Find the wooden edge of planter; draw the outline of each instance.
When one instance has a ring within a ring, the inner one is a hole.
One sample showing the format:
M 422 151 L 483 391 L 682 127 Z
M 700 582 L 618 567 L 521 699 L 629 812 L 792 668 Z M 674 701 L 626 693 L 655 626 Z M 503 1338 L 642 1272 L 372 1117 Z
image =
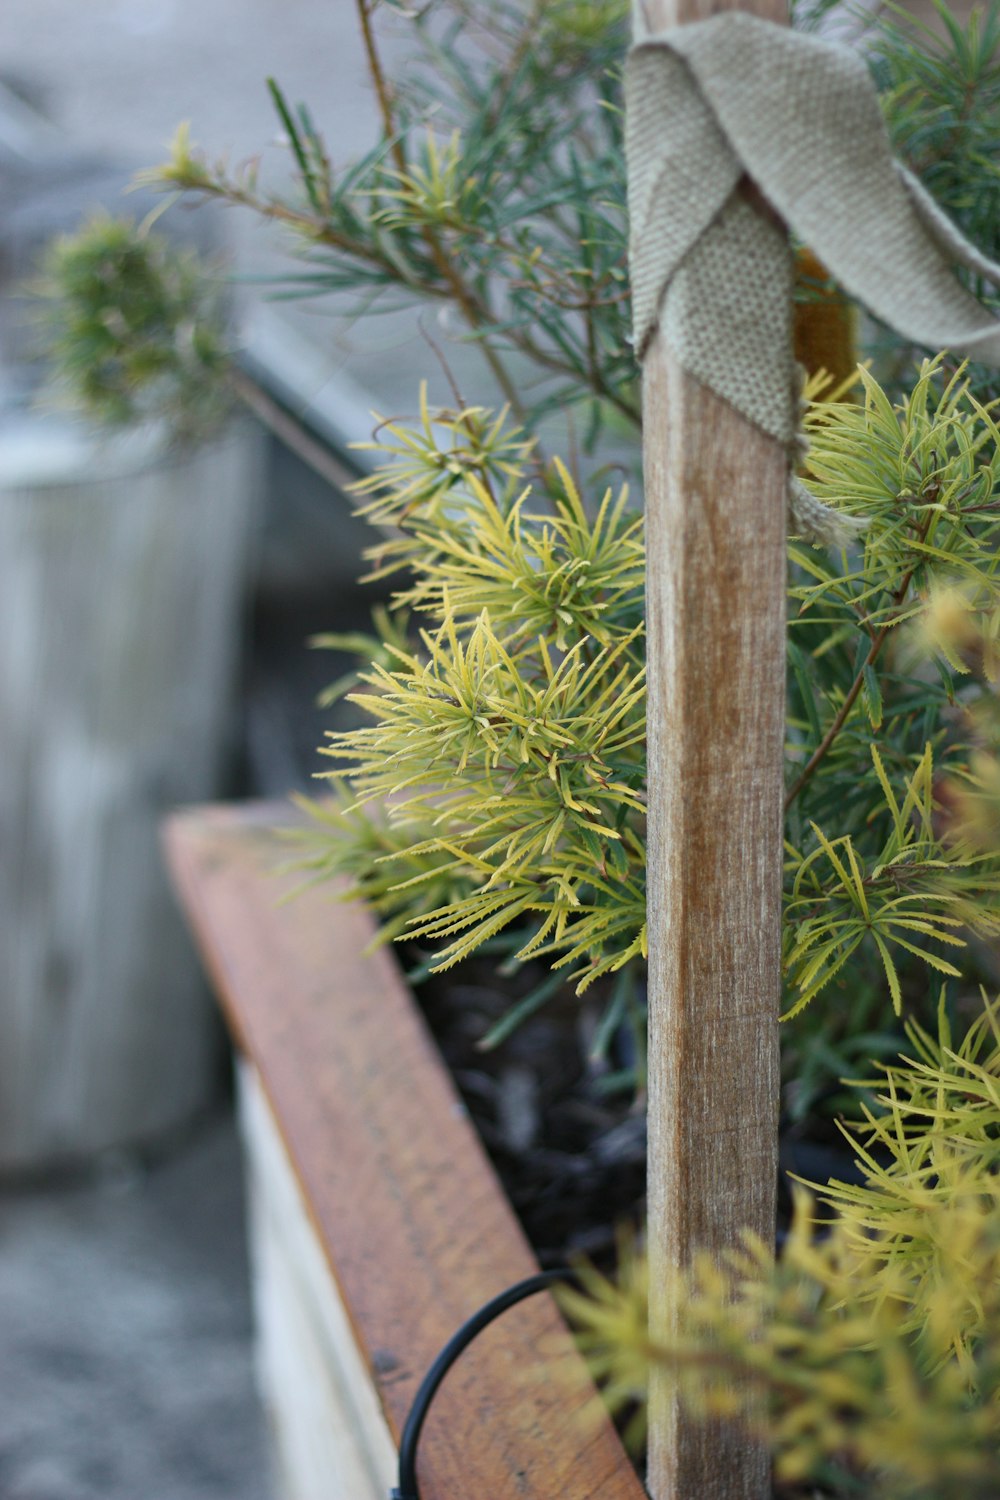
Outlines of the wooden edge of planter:
M 431 1360 L 458 1326 L 488 1299 L 538 1267 L 392 954 L 384 948 L 364 956 L 375 929 L 371 914 L 360 904 L 339 902 L 329 886 L 311 886 L 283 904 L 302 876 L 277 873 L 290 851 L 277 830 L 296 821 L 289 806 L 257 804 L 184 810 L 167 821 L 164 840 L 175 884 L 239 1048 L 257 1070 L 373 1386 L 396 1442 L 415 1391 Z M 551 1297 L 543 1293 L 507 1313 L 462 1356 L 435 1399 L 421 1444 L 422 1500 L 448 1500 L 475 1495 L 487 1500 L 639 1500 L 644 1494 Z

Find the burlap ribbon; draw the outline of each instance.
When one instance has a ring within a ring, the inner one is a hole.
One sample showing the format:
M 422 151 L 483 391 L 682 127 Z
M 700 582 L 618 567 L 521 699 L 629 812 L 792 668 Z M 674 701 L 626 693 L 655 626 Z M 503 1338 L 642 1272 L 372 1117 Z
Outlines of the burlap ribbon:
M 984 362 L 1000 364 L 1000 325 L 956 279 L 955 266 L 963 266 L 1000 285 L 1000 267 L 978 253 L 895 158 L 864 60 L 846 48 L 736 11 L 651 36 L 631 51 L 626 68 L 626 139 L 631 227 L 630 251 L 635 347 L 641 360 L 658 326 L 683 367 L 793 452 L 798 422 L 796 373 L 791 350 L 791 263 L 785 232 L 747 200 L 740 186 L 749 177 L 787 225 L 818 254 L 844 288 L 903 336 L 926 347 L 956 349 Z

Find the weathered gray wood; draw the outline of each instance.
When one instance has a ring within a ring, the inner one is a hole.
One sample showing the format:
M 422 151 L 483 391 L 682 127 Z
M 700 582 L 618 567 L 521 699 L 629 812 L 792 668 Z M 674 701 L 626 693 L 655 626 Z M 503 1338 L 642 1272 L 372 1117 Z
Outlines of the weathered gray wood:
M 669 1274 L 702 1249 L 719 1258 L 746 1225 L 770 1240 L 774 1226 L 777 1139 L 783 716 L 786 455 L 717 397 L 682 372 L 658 336 L 644 363 L 644 456 L 648 549 L 647 597 L 649 684 L 649 1245 L 653 1326 L 670 1326 Z M 692 1422 L 658 1381 L 653 1380 L 649 1485 L 654 1500 L 758 1500 L 770 1493 L 767 1453 L 715 1425 Z M 785 18 L 784 0 L 636 0 L 636 36 L 738 7 L 777 21 Z
M 395 1480 L 396 1450 L 369 1374 L 255 1067 L 242 1061 L 238 1073 L 241 1127 L 247 1171 L 258 1377 L 277 1450 L 280 1500 L 328 1500 L 335 1495 L 360 1500 L 384 1500 Z
M 5 449 L 0 477 L 0 1168 L 35 1167 L 155 1136 L 189 1118 L 212 1094 L 218 1074 L 218 1033 L 213 1012 L 161 870 L 157 821 L 172 804 L 217 793 L 231 743 L 233 698 L 243 624 L 242 596 L 259 489 L 260 449 L 255 432 L 241 425 L 216 444 L 183 457 L 95 450 L 85 471 L 75 473 L 71 443 L 62 477 L 54 478 L 55 456 L 34 469 Z

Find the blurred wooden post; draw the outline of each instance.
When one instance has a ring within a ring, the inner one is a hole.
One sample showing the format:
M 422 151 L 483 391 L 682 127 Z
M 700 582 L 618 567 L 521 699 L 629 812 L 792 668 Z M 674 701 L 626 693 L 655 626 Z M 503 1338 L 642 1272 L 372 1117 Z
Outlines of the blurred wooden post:
M 653 1328 L 669 1320 L 668 1278 L 701 1249 L 717 1257 L 749 1226 L 768 1241 L 774 1234 L 777 1138 L 785 638 L 786 455 L 720 398 L 683 372 L 658 335 L 645 359 L 643 382 L 645 492 L 648 534 L 649 784 L 649 1239 Z M 717 1425 L 689 1420 L 664 1388 L 651 1393 L 649 1487 L 653 1500 L 762 1500 L 770 1494 L 768 1453 Z M 635 0 L 635 40 L 675 24 L 697 21 L 727 9 L 743 9 L 777 22 L 787 19 L 784 0 Z

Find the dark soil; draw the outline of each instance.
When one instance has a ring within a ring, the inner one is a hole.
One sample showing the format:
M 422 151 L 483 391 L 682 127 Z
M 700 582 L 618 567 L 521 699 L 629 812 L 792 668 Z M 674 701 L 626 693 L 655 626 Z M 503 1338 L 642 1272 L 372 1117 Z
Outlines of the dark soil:
M 602 997 L 582 1002 L 568 990 L 561 992 L 496 1048 L 483 1051 L 482 1038 L 541 975 L 520 975 L 512 994 L 487 961 L 473 959 L 454 971 L 428 980 L 416 989 L 426 1017 L 506 1191 L 542 1266 L 559 1266 L 581 1253 L 605 1272 L 613 1272 L 619 1232 L 640 1233 L 645 1209 L 646 1134 L 644 1100 L 632 1091 L 608 1093 L 616 1071 L 632 1061 L 628 1029 L 613 1040 L 607 1061 L 594 1062 L 591 1045 L 602 1008 Z M 791 1207 L 791 1174 L 821 1184 L 833 1178 L 858 1181 L 858 1173 L 833 1120 L 821 1118 L 781 1130 L 777 1239 L 786 1233 Z M 774 1491 L 774 1500 L 821 1500 L 823 1490 L 793 1487 Z
M 543 1266 L 560 1265 L 580 1253 L 607 1269 L 613 1264 L 616 1230 L 623 1226 L 638 1230 L 644 1215 L 646 1147 L 645 1112 L 633 1090 L 608 1096 L 607 1083 L 629 1040 L 625 1036 L 613 1043 L 610 1062 L 595 1063 L 588 1056 L 601 1002 L 582 1003 L 568 990 L 556 996 L 495 1049 L 483 1051 L 482 1039 L 538 976 L 519 974 L 516 994 L 499 986 L 494 969 L 487 962 L 472 960 L 451 973 L 433 977 L 416 991 L 428 1021 L 507 1193 Z
M 539 976 L 519 974 L 513 993 L 487 961 L 473 959 L 452 972 L 430 978 L 416 990 L 424 1012 L 505 1189 L 543 1266 L 559 1265 L 582 1253 L 603 1269 L 612 1267 L 620 1230 L 639 1231 L 644 1220 L 646 1152 L 644 1100 L 631 1090 L 608 1092 L 618 1070 L 631 1062 L 629 1030 L 613 1040 L 608 1059 L 597 1063 L 591 1056 L 592 1041 L 603 1007 L 603 996 L 582 1002 L 567 988 L 494 1049 L 482 1050 L 482 1039 Z M 858 1172 L 833 1119 L 819 1118 L 781 1129 L 778 1239 L 786 1232 L 791 1210 L 791 1176 L 822 1184 L 832 1179 L 858 1181 Z

